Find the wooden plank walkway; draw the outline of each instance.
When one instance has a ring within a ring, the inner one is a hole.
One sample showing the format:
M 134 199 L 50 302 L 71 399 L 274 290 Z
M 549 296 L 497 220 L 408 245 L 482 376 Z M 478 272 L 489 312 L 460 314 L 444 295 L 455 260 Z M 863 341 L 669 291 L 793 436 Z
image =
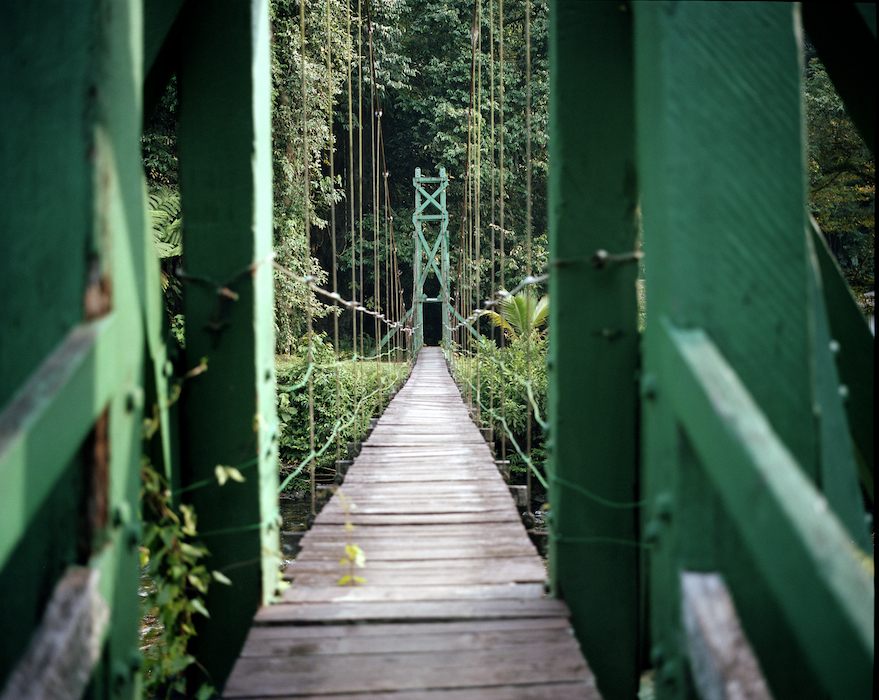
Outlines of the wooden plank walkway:
M 592 675 L 573 636 L 565 603 L 544 598 L 545 569 L 526 533 L 508 489 L 495 466 L 490 449 L 470 417 L 438 348 L 423 348 L 407 383 L 387 408 L 347 474 L 341 489 L 347 501 L 357 506 L 347 514 L 337 491 L 303 539 L 300 553 L 287 571 L 293 582 L 280 603 L 261 609 L 223 694 L 225 698 L 288 698 L 418 700 L 566 700 L 599 698 Z M 349 537 L 366 553 L 366 566 L 355 571 L 366 581 L 350 587 L 337 584 L 349 568 L 340 564 L 347 540 L 346 519 L 355 526 Z

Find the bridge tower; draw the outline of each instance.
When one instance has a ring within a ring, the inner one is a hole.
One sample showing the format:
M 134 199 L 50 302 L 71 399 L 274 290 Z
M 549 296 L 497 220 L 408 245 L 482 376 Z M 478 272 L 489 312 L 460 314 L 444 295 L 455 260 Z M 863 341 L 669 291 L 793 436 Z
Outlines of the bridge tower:
M 444 167 L 440 167 L 438 177 L 421 176 L 421 168 L 416 168 L 413 182 L 415 189 L 415 210 L 413 215 L 414 233 L 414 253 L 413 270 L 415 285 L 413 295 L 413 323 L 415 330 L 415 353 L 424 345 L 424 303 L 441 303 L 442 344 L 445 351 L 449 350 L 452 312 L 450 305 L 449 278 L 449 265 L 448 212 L 446 206 L 446 193 L 449 180 Z M 441 285 L 436 297 L 428 297 L 424 292 L 424 284 L 432 271 Z M 423 224 L 428 222 L 439 222 L 440 230 L 434 241 L 429 242 Z

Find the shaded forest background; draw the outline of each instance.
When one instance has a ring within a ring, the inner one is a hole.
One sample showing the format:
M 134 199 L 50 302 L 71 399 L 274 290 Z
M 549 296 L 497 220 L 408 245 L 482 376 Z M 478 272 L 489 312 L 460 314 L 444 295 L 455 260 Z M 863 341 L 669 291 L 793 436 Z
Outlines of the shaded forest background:
M 476 18 L 473 0 L 312 0 L 306 3 L 305 88 L 299 2 L 271 0 L 274 242 L 279 262 L 300 275 L 314 275 L 320 284 L 329 288 L 335 242 L 339 294 L 371 308 L 387 308 L 386 261 L 395 246 L 404 304 L 411 306 L 413 177 L 416 166 L 433 175 L 442 164 L 450 174 L 449 203 L 453 278 L 458 274 L 460 245 L 456 244 L 464 213 L 471 75 L 474 66 L 474 109 L 470 117 L 471 163 L 479 152 L 482 298 L 490 286 L 512 288 L 526 275 L 526 168 L 532 168 L 532 258 L 535 271 L 546 263 L 547 200 L 546 196 L 548 73 L 546 0 L 531 0 L 531 163 L 526 162 L 525 0 L 504 0 L 503 64 L 500 60 L 499 3 L 484 1 Z M 808 39 L 805 43 L 803 78 L 810 208 L 855 293 L 874 290 L 875 161 L 856 131 Z M 164 291 L 172 329 L 180 342 L 184 336 L 180 300 L 184 290 L 178 271 L 185 268 L 185 213 L 180 204 L 176 155 L 177 83 L 173 81 L 144 129 L 143 150 L 158 255 L 162 258 Z M 331 330 L 330 308 L 299 284 L 277 274 L 275 312 L 278 353 L 295 353 L 304 334 L 306 310 L 310 304 L 320 330 Z M 351 311 L 340 316 L 342 346 L 352 346 Z M 376 109 L 380 110 L 381 150 L 375 154 Z M 504 203 L 503 231 L 487 224 L 499 221 L 501 195 Z M 649 231 L 644 232 L 645 264 L 649 265 Z M 378 255 L 380 283 L 377 293 L 373 261 Z M 306 200 L 310 210 L 310 232 L 305 232 Z M 500 270 L 498 248 L 504 246 L 504 270 Z M 500 142 L 505 158 L 500 170 Z M 470 50 L 475 36 L 475 61 Z

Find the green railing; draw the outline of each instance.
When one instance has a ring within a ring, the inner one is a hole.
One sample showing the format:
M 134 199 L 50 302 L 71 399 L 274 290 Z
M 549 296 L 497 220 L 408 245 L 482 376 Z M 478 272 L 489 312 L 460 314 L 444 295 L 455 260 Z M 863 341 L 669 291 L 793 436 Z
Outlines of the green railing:
M 146 416 L 152 437 L 146 449 L 153 463 L 194 507 L 211 556 L 208 566 L 225 574 L 232 586 L 212 586 L 205 600 L 212 617 L 201 622 L 195 650 L 214 685 L 223 685 L 258 605 L 273 598 L 278 584 L 276 433 L 272 304 L 269 22 L 267 3 L 120 0 L 112 3 L 5 4 L 0 12 L 2 118 L 2 279 L 4 299 L 0 313 L 0 609 L 5 623 L 0 649 L 0 691 L 7 697 L 48 697 L 47 682 L 60 683 L 69 696 L 135 697 L 139 668 L 139 496 Z M 174 362 L 166 354 L 159 270 L 147 221 L 141 145 L 141 122 L 175 71 L 180 79 L 179 159 L 186 220 L 186 352 Z M 243 483 L 217 484 L 215 466 L 254 464 Z M 168 385 L 190 372 L 176 406 Z
M 632 698 L 642 673 L 650 671 L 658 698 L 724 697 L 723 682 L 742 681 L 749 671 L 776 698 L 867 698 L 872 680 L 873 614 L 872 547 L 865 521 L 864 495 L 872 503 L 873 340 L 846 285 L 806 211 L 800 6 L 769 3 L 587 3 L 559 0 L 551 3 L 550 207 L 551 285 L 549 418 L 552 585 L 570 606 L 579 640 L 605 698 Z M 844 44 L 875 53 L 875 8 L 844 6 L 830 17 L 804 5 L 806 28 L 832 21 L 839 31 L 811 36 L 823 59 L 837 57 L 843 99 L 857 103 L 873 88 L 854 79 Z M 752 662 L 731 666 L 700 634 L 694 611 L 722 607 L 720 589 L 729 593 L 729 615 L 708 625 L 740 638 Z M 635 254 L 643 243 L 647 309 L 646 331 L 636 331 Z M 685 584 L 694 574 L 714 577 L 708 586 Z M 861 119 L 869 144 L 876 119 Z

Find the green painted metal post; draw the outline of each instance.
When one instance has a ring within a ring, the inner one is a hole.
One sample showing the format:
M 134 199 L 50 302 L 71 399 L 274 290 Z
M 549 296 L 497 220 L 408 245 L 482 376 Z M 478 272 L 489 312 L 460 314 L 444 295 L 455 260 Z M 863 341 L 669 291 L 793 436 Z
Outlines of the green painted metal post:
M 440 303 L 443 328 L 442 335 L 443 348 L 447 353 L 450 347 L 450 331 L 451 321 L 449 279 L 449 266 L 448 213 L 446 203 L 448 179 L 445 169 L 441 166 L 438 177 L 422 176 L 420 168 L 416 168 L 413 184 L 415 188 L 415 210 L 413 214 L 414 236 L 414 257 L 413 266 L 415 282 L 413 305 L 413 316 L 416 328 L 416 353 L 423 345 L 424 303 Z M 428 299 L 423 289 L 426 281 L 432 271 L 440 284 L 440 292 L 438 297 Z M 425 236 L 423 223 L 440 223 L 440 230 L 435 240 L 429 242 Z M 425 188 L 426 185 L 435 185 L 431 192 Z M 440 257 L 440 265 L 436 261 L 438 253 Z M 429 210 L 433 213 L 424 213 Z
M 179 76 L 180 96 L 179 148 L 182 197 L 186 211 L 185 226 L 187 281 L 184 297 L 187 323 L 186 367 L 192 368 L 207 358 L 207 372 L 187 381 L 181 400 L 183 469 L 188 483 L 213 478 L 216 465 L 238 466 L 247 481 L 208 485 L 191 491 L 201 534 L 212 555 L 207 565 L 225 573 L 232 581 L 232 586 L 212 586 L 205 602 L 212 616 L 200 626 L 195 649 L 212 682 L 221 687 L 231 669 L 258 605 L 274 596 L 278 581 L 276 432 L 271 248 L 270 71 L 267 2 L 224 1 L 191 3 L 186 23 Z
M 549 465 L 551 515 L 550 561 L 553 592 L 568 602 L 578 639 L 605 699 L 632 699 L 638 688 L 638 556 L 635 509 L 630 504 L 636 500 L 636 371 L 638 343 L 635 285 L 638 266 L 630 262 L 601 264 L 599 250 L 632 258 L 637 236 L 632 31 L 632 18 L 625 4 L 557 0 L 550 5 L 550 257 L 552 262 L 549 379 Z

